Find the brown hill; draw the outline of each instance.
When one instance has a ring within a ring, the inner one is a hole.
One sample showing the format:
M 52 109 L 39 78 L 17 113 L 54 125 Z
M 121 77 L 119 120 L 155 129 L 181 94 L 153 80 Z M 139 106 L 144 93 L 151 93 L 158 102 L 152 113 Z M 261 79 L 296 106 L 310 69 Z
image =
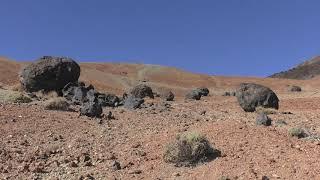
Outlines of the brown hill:
M 180 179 L 186 180 L 227 179 L 320 179 L 320 153 L 320 123 L 319 118 L 320 108 L 319 77 L 308 80 L 297 80 L 266 78 L 232 77 L 220 77 L 195 74 L 174 68 L 153 65 L 131 64 L 101 63 L 81 63 L 82 72 L 81 79 L 104 91 L 114 92 L 120 94 L 128 88 L 141 81 L 145 81 L 156 89 L 168 88 L 181 97 L 188 90 L 194 87 L 203 86 L 209 87 L 211 96 L 204 97 L 199 101 L 185 101 L 180 99 L 164 104 L 158 98 L 152 99 L 146 99 L 146 107 L 132 111 L 120 107 L 103 109 L 106 115 L 110 110 L 116 119 L 94 119 L 79 115 L 79 110 L 77 106 L 72 107 L 74 111 L 52 111 L 44 109 L 41 101 L 29 104 L 0 104 L 0 179 Z M 192 167 L 178 167 L 164 162 L 163 157 L 165 147 L 168 143 L 175 139 L 177 135 L 186 132 L 198 132 L 205 135 L 210 143 L 222 152 L 222 156 L 214 160 Z M 268 111 L 273 124 L 269 127 L 262 127 L 255 124 L 256 113 L 247 113 L 242 110 L 235 97 L 220 95 L 225 91 L 233 90 L 240 82 L 253 82 L 265 85 L 276 91 L 280 100 L 280 110 Z M 9 86 L 18 83 L 18 73 L 23 64 L 1 58 L 0 62 L 1 82 Z M 302 127 L 311 135 L 306 139 L 300 139 L 290 136 L 288 130 L 294 127 Z M 300 85 L 304 89 L 300 93 L 289 92 L 287 85 Z
M 277 91 L 282 91 L 286 89 L 286 86 L 294 84 L 301 85 L 307 84 L 306 88 L 312 88 L 316 82 L 311 82 L 292 80 L 275 80 L 271 78 L 238 77 L 209 76 L 202 74 L 197 74 L 185 71 L 175 68 L 156 65 L 135 64 L 113 63 L 80 63 L 81 69 L 81 74 L 80 79 L 88 84 L 93 84 L 98 90 L 113 93 L 120 95 L 136 84 L 143 82 L 148 84 L 156 91 L 160 91 L 164 89 L 169 89 L 174 91 L 177 96 L 182 96 L 189 90 L 196 87 L 204 86 L 209 88 L 212 93 L 221 94 L 225 91 L 232 90 L 242 82 L 254 82 L 266 85 Z M 17 62 L 4 58 L 0 58 L 0 74 L 1 72 L 0 82 L 9 86 L 14 85 L 19 83 L 18 75 L 21 68 L 28 63 Z
M 320 56 L 318 56 L 301 64 L 289 70 L 274 74 L 269 77 L 273 78 L 278 78 L 297 79 L 310 79 L 318 75 L 320 75 Z

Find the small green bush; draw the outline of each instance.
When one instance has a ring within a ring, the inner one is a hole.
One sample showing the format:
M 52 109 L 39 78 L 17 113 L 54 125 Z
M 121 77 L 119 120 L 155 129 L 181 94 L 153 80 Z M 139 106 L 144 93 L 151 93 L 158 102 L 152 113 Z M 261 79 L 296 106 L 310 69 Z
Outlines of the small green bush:
M 191 133 L 187 133 L 177 136 L 176 140 L 170 143 L 166 146 L 165 152 L 163 157 L 165 162 L 169 163 L 173 163 L 177 166 L 192 166 L 197 164 L 201 162 L 205 162 L 213 159 L 219 156 L 220 156 L 220 151 L 217 150 L 211 147 L 211 146 L 207 139 L 202 135 L 198 133 L 193 132 Z
M 51 110 L 58 110 L 65 111 L 69 110 L 69 104 L 66 100 L 65 98 L 61 97 L 55 97 L 57 98 L 52 98 L 46 101 L 44 107 L 46 108 L 44 109 Z

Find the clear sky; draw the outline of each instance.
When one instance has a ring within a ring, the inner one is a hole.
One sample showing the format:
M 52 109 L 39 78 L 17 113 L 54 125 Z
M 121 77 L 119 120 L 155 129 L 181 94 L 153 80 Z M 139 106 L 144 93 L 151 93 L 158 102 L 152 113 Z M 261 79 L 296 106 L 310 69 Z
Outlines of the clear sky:
M 190 71 L 218 75 L 266 76 L 293 66 L 305 60 L 320 54 L 320 0 L 314 0 L 113 0 L 0 0 L 0 55 L 18 60 L 32 60 L 44 55 L 68 56 L 80 61 L 106 61 L 156 64 L 173 66 Z

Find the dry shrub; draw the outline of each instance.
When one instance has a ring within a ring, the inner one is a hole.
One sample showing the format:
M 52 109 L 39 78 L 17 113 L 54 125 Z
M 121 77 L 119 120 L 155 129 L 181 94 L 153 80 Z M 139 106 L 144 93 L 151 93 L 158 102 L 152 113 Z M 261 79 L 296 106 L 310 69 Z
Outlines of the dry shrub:
M 0 102 L 7 103 L 28 103 L 32 102 L 32 99 L 29 97 L 19 92 L 14 91 L 10 90 L 6 90 L 0 89 Z
M 42 90 L 34 93 L 36 97 L 37 97 L 42 100 L 48 100 L 59 97 L 58 93 L 55 91 L 49 91 L 47 92 Z
M 309 136 L 309 134 L 305 129 L 298 127 L 293 127 L 294 128 L 290 128 L 288 131 L 290 136 L 295 137 L 301 138 L 305 138 Z
M 220 156 L 220 151 L 217 150 L 211 147 L 211 146 L 207 139 L 202 135 L 198 133 L 192 132 L 191 133 L 187 133 L 177 136 L 176 140 L 170 143 L 166 146 L 165 152 L 163 157 L 165 162 L 169 163 L 173 163 L 177 166 L 191 166 L 195 165 L 199 163 L 208 161 Z
M 22 92 L 24 91 L 22 85 L 20 83 L 16 83 L 18 84 L 15 84 L 11 86 L 10 85 L 10 89 L 13 91 Z
M 68 111 L 69 109 L 69 104 L 66 100 L 65 98 L 61 97 L 54 97 L 56 98 L 52 98 L 46 101 L 44 106 L 45 108 L 45 109 L 49 110 L 53 110 Z

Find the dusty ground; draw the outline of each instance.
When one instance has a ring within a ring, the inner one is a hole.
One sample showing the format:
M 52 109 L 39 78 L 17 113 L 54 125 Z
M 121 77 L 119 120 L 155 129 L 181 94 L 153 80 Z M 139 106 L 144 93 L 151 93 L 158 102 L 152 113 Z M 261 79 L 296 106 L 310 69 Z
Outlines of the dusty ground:
M 262 179 L 262 175 L 274 179 L 320 179 L 320 144 L 316 138 L 310 139 L 299 139 L 289 136 L 288 129 L 292 127 L 303 127 L 309 130 L 314 135 L 320 134 L 320 94 L 317 80 L 295 81 L 273 79 L 212 77 L 189 74 L 189 78 L 165 82 L 165 76 L 156 76 L 152 73 L 143 77 L 151 77 L 150 83 L 168 87 L 179 95 L 193 86 L 201 85 L 208 80 L 207 86 L 211 89 L 211 96 L 203 98 L 199 101 L 185 101 L 179 96 L 175 102 L 170 102 L 171 108 L 166 108 L 159 99 L 147 100 L 146 107 L 135 111 L 131 111 L 121 108 L 104 108 L 104 113 L 112 112 L 115 118 L 110 120 L 103 119 L 102 121 L 85 117 L 80 117 L 75 106 L 75 112 L 65 112 L 44 110 L 42 104 L 0 104 L 0 179 L 88 179 L 92 178 L 100 179 L 218 179 L 223 176 L 233 179 Z M 174 139 L 176 135 L 186 131 L 194 131 L 204 133 L 213 146 L 222 152 L 222 156 L 210 162 L 194 167 L 176 167 L 163 161 L 162 157 L 166 144 Z M 220 96 L 224 90 L 233 90 L 236 85 L 243 81 L 264 84 L 274 89 L 280 98 L 280 110 L 270 116 L 273 120 L 271 127 L 264 127 L 255 125 L 256 113 L 245 113 L 239 106 L 235 97 L 226 97 Z M 107 79 L 92 79 L 93 75 L 88 69 L 99 69 L 88 65 L 82 78 L 96 83 L 105 82 L 100 85 L 107 91 Z M 287 84 L 296 84 L 302 86 L 304 92 L 298 93 L 287 92 Z M 276 125 L 276 120 L 285 120 L 288 125 L 280 126 Z M 120 163 L 120 169 L 116 170 L 114 165 L 115 161 Z M 10 85 L 16 82 L 7 80 L 1 83 Z M 178 77 L 182 76 L 181 71 L 175 72 Z M 129 69 L 132 73 L 139 74 L 136 70 Z M 116 67 L 113 73 L 120 72 Z M 200 115 L 205 109 L 206 115 Z M 110 90 L 121 93 L 114 89 Z M 119 89 L 124 87 L 119 85 Z

